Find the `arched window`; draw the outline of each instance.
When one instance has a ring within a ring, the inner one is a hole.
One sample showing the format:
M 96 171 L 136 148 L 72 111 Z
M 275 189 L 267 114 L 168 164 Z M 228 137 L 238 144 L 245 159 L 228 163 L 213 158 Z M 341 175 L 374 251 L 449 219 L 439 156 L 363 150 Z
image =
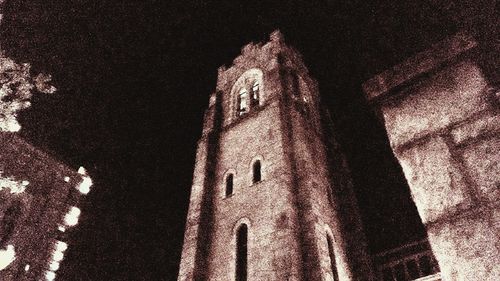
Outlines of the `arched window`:
M 0 248 L 4 248 L 5 244 L 9 241 L 14 231 L 16 223 L 21 213 L 21 209 L 18 204 L 12 204 L 5 212 L 3 218 L 0 224 Z
M 237 236 L 236 247 L 237 245 L 236 254 L 236 281 L 247 281 L 247 272 L 248 250 L 247 244 L 248 240 L 248 229 L 246 224 L 242 224 L 239 228 L 237 232 Z
M 263 80 L 263 74 L 262 70 L 256 68 L 252 68 L 244 72 L 237 80 L 234 84 L 231 90 L 231 96 L 235 105 L 234 110 L 236 117 L 242 116 L 250 112 L 256 108 L 261 104 L 263 95 L 262 97 L 264 87 Z
M 326 236 L 327 238 L 328 249 L 330 261 L 331 271 L 332 271 L 333 279 L 334 281 L 338 281 L 339 279 L 337 270 L 336 266 L 334 250 L 332 240 L 330 237 L 331 236 L 327 234 Z
M 232 195 L 233 191 L 233 174 L 228 174 L 226 178 L 226 188 L 225 193 L 226 197 L 228 197 Z
M 261 163 L 258 159 L 253 165 L 253 183 L 255 183 L 260 182 L 262 178 L 261 175 Z

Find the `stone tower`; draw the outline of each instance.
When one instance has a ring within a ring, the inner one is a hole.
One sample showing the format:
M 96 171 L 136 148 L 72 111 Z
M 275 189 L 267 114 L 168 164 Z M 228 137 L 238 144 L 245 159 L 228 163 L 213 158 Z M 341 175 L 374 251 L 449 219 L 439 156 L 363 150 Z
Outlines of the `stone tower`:
M 333 136 L 332 125 L 326 112 L 321 108 L 317 84 L 310 76 L 297 51 L 285 45 L 281 34 L 276 30 L 267 44 L 247 44 L 230 68 L 220 67 L 216 92 L 210 96 L 209 108 L 206 110 L 202 136 L 198 143 L 193 182 L 178 280 L 373 280 L 371 265 L 347 168 Z

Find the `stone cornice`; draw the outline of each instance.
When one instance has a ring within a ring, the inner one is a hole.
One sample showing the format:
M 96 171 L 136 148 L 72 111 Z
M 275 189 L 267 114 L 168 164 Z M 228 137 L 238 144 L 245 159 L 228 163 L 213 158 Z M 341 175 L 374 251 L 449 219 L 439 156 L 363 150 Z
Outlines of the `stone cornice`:
M 464 32 L 461 32 L 453 36 L 435 44 L 428 49 L 383 72 L 364 82 L 362 86 L 366 96 L 369 101 L 379 99 L 389 93 L 394 89 L 408 83 L 417 78 L 436 69 L 448 61 L 474 48 L 478 45 L 477 41 L 471 36 Z

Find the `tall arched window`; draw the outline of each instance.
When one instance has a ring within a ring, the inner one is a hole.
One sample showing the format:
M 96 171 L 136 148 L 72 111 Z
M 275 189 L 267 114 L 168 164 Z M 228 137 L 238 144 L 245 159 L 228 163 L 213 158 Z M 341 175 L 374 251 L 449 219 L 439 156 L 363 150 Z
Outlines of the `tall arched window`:
M 247 244 L 248 240 L 248 229 L 246 224 L 242 224 L 239 228 L 237 232 L 237 239 L 236 243 L 237 247 L 236 252 L 236 281 L 247 281 L 247 272 L 248 250 Z
M 264 85 L 263 84 L 263 74 L 262 70 L 256 68 L 252 68 L 244 72 L 237 80 L 234 84 L 231 90 L 231 95 L 235 102 L 235 108 L 236 117 L 242 116 L 250 112 L 255 109 L 260 105 L 262 101 Z
M 333 279 L 334 281 L 338 281 L 339 279 L 337 270 L 336 266 L 334 250 L 332 240 L 329 234 L 326 235 L 327 239 L 328 249 L 330 261 L 331 271 L 332 271 Z
M 225 193 L 226 197 L 228 197 L 232 195 L 233 191 L 233 174 L 228 174 L 226 178 L 226 186 Z
M 262 178 L 261 175 L 261 163 L 258 159 L 253 165 L 253 183 L 255 183 L 260 182 Z
M 0 247 L 4 248 L 5 244 L 9 241 L 14 231 L 16 223 L 21 213 L 21 209 L 18 204 L 12 204 L 5 212 L 3 218 L 0 224 Z

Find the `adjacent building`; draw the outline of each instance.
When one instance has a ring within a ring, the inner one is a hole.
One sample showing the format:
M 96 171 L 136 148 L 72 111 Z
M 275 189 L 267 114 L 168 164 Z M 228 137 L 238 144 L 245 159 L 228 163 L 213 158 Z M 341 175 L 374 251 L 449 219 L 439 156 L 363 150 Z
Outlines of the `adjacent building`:
M 500 59 L 498 46 L 484 40 L 478 40 L 468 32 L 463 31 L 440 42 L 435 43 L 432 47 L 377 75 L 363 84 L 366 96 L 384 123 L 393 152 L 400 163 L 410 188 L 412 196 L 427 232 L 432 251 L 436 257 L 444 280 L 500 280 L 500 274 L 500 106 L 499 71 Z
M 76 171 L 59 162 L 48 154 L 36 148 L 14 133 L 0 133 L 0 280 L 54 280 L 65 252 L 69 246 L 68 236 L 78 222 L 80 214 L 80 204 L 90 189 L 92 181 L 83 167 Z

